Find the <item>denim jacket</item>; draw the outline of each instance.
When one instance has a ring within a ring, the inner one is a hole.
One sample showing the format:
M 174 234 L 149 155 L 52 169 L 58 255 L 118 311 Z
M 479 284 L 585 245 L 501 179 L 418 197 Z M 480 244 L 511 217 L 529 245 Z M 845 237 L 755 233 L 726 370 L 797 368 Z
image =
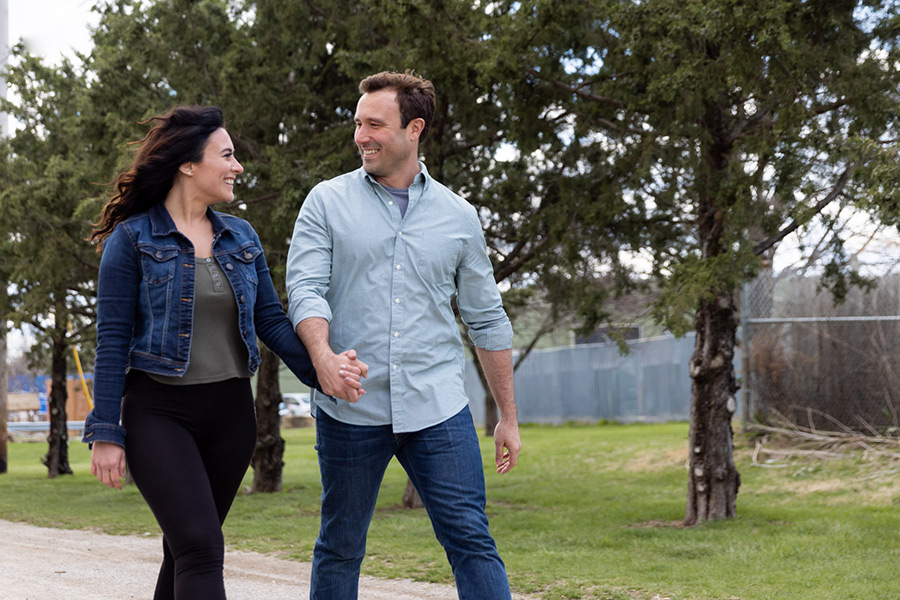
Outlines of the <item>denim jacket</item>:
M 120 424 L 121 405 L 127 370 L 132 368 L 168 376 L 182 376 L 188 368 L 192 332 L 195 274 L 195 255 L 192 243 L 178 231 L 163 203 L 159 202 L 147 211 L 133 216 L 118 224 L 105 241 L 100 266 L 97 293 L 97 348 L 94 375 L 94 408 L 86 418 L 83 441 L 90 443 L 100 441 L 116 443 L 123 446 L 126 432 Z M 297 336 L 276 294 L 258 236 L 249 223 L 237 217 L 207 209 L 214 233 L 213 252 L 234 292 L 238 308 L 240 333 L 248 351 L 248 369 L 252 375 L 260 364 L 257 336 L 282 359 L 300 380 L 311 387 L 319 386 L 309 355 Z

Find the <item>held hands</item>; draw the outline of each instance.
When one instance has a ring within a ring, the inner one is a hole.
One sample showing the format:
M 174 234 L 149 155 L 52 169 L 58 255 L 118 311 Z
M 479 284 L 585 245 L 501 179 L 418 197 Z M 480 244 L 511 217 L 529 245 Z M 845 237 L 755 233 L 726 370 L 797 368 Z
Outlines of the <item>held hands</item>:
M 125 453 L 123 448 L 115 443 L 105 442 L 94 442 L 92 446 L 91 463 L 91 473 L 101 482 L 111 488 L 122 490 L 121 478 L 125 475 Z
M 495 451 L 495 459 L 498 474 L 504 474 L 508 472 L 516 465 L 518 456 L 522 446 L 517 421 L 514 419 L 508 422 L 501 418 L 495 427 L 494 431 Z
M 332 353 L 316 362 L 315 366 L 320 384 L 326 394 L 355 403 L 365 392 L 361 385 L 360 378 L 366 378 L 368 371 L 368 365 L 358 359 L 355 350 L 351 349 L 339 354 Z

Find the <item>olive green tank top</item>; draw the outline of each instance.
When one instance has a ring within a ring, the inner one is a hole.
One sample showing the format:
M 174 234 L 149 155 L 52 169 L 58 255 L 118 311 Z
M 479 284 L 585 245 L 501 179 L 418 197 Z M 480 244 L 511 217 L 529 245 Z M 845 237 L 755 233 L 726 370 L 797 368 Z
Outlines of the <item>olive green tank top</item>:
M 215 258 L 195 258 L 195 295 L 189 364 L 188 369 L 181 378 L 148 373 L 150 377 L 159 382 L 174 385 L 186 385 L 215 382 L 237 377 L 249 377 L 248 362 L 248 352 L 240 335 L 238 309 L 232 287 Z

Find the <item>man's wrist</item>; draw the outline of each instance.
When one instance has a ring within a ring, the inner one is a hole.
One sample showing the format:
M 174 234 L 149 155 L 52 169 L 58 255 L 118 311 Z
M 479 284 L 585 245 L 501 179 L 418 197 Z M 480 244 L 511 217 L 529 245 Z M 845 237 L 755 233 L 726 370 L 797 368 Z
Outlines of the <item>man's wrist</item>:
M 318 370 L 327 362 L 335 357 L 337 355 L 330 349 L 332 348 L 326 346 L 318 348 L 314 350 L 310 348 L 310 357 L 313 363 L 313 366 Z

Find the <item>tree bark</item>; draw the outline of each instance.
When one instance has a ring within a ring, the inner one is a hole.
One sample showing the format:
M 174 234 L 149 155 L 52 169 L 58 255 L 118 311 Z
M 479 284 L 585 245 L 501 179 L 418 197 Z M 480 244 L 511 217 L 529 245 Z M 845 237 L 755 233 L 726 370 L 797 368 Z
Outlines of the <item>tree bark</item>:
M 282 491 L 283 458 L 285 443 L 280 434 L 280 418 L 278 409 L 281 397 L 278 373 L 280 361 L 278 357 L 266 347 L 260 346 L 261 362 L 257 377 L 257 392 L 255 401 L 257 428 L 257 443 L 251 463 L 254 473 L 252 493 L 272 493 Z
M 703 521 L 734 517 L 736 513 L 736 499 L 741 480 L 733 460 L 733 435 L 731 419 L 736 407 L 735 394 L 738 388 L 732 361 L 734 353 L 736 329 L 736 311 L 732 294 L 721 294 L 717 299 L 701 302 L 697 312 L 695 350 L 691 360 L 692 396 L 688 493 L 685 525 L 691 526 Z
M 56 310 L 51 362 L 51 388 L 48 406 L 50 424 L 48 438 L 48 452 L 42 460 L 43 464 L 48 467 L 48 477 L 52 479 L 58 475 L 67 474 L 73 474 L 68 462 L 68 440 L 66 407 L 67 395 L 66 381 L 67 377 L 66 345 L 66 311 L 64 306 L 57 306 Z

